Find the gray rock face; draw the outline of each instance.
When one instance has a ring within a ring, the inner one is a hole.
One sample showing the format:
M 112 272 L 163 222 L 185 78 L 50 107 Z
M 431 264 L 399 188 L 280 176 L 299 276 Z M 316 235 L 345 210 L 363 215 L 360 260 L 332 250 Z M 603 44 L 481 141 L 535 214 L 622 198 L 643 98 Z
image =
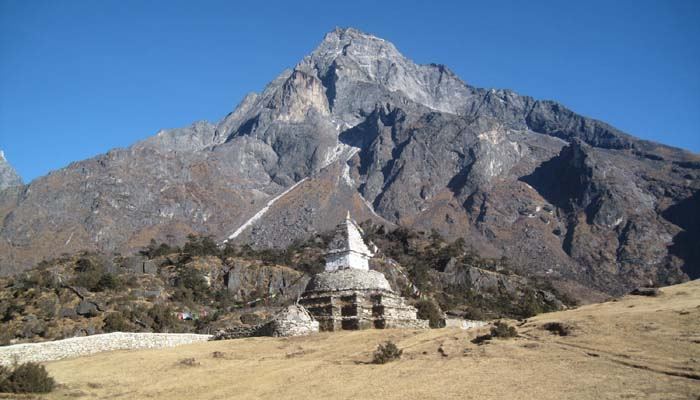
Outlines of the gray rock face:
M 224 282 L 227 288 L 235 300 L 240 301 L 248 301 L 253 299 L 257 296 L 270 295 L 277 295 L 286 296 L 292 299 L 297 298 L 303 291 L 310 278 L 297 271 L 287 267 L 259 265 L 255 266 L 246 265 L 242 263 L 235 263 L 224 275 Z
M 555 102 L 538 100 L 506 90 L 482 89 L 467 85 L 442 65 L 416 65 L 385 40 L 351 29 L 335 29 L 291 70 L 284 71 L 261 92 L 247 95 L 237 108 L 216 124 L 198 122 L 189 127 L 164 131 L 135 145 L 76 163 L 36 180 L 22 190 L 10 188 L 0 192 L 0 262 L 3 274 L 23 269 L 42 258 L 84 249 L 129 252 L 146 244 L 149 239 L 182 241 L 187 234 L 195 232 L 261 246 L 281 246 L 332 227 L 349 208 L 358 220 L 368 218 L 393 226 L 402 225 L 421 230 L 436 229 L 452 238 L 461 237 L 485 256 L 510 258 L 519 274 L 544 276 L 549 279 L 574 282 L 609 293 L 624 293 L 647 281 L 669 284 L 700 275 L 696 245 L 700 238 L 697 201 L 700 190 L 700 157 L 687 151 L 637 139 L 602 122 L 583 117 Z
M 129 271 L 136 274 L 156 274 L 158 271 L 157 267 L 153 261 L 137 256 L 127 258 L 123 261 L 122 266 Z
M 2 150 L 0 150 L 0 191 L 8 187 L 16 186 L 20 186 L 23 184 L 21 178 L 14 168 L 12 167 L 6 159 Z

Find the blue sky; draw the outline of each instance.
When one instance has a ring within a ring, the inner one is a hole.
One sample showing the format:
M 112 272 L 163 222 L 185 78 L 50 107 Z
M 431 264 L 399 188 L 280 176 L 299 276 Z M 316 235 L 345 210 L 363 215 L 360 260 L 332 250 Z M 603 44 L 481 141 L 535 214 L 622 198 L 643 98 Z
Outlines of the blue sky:
M 481 87 L 507 88 L 542 99 L 554 99 L 584 115 L 600 119 L 636 136 L 700 152 L 700 1 L 506 1 L 492 2 L 332 1 L 259 1 L 246 4 L 230 1 L 146 1 L 126 0 L 82 1 L 0 0 L 0 146 L 26 182 L 75 161 L 131 144 L 162 129 L 184 126 L 201 119 L 217 121 L 233 109 L 247 92 L 261 90 L 268 81 L 309 53 L 334 26 L 352 26 L 394 42 L 401 52 L 418 63 L 445 63 L 469 84 Z

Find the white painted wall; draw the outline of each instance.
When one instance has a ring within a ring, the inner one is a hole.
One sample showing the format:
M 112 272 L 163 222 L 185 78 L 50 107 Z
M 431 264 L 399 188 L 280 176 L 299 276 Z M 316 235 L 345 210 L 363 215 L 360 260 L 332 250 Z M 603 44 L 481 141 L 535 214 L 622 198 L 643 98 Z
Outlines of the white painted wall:
M 334 271 L 342 269 L 348 269 L 369 270 L 368 258 L 360 254 L 353 252 L 341 252 L 343 253 L 327 254 L 326 261 L 325 271 Z

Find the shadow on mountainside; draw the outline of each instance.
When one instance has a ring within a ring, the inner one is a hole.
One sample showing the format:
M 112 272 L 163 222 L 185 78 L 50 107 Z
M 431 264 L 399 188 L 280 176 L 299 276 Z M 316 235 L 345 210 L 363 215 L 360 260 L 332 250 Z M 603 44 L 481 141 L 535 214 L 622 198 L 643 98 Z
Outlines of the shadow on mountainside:
M 696 191 L 693 195 L 671 206 L 662 213 L 663 218 L 684 229 L 673 238 L 673 244 L 669 247 L 669 251 L 684 261 L 683 271 L 692 279 L 700 278 L 700 191 Z

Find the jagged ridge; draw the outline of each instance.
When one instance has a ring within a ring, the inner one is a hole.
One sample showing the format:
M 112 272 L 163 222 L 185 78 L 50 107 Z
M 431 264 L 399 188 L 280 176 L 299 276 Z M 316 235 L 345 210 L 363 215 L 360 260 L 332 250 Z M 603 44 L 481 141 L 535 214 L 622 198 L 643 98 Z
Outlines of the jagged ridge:
M 81 162 L 34 181 L 25 191 L 2 191 L 3 222 L 0 246 L 3 265 L 20 268 L 45 257 L 86 247 L 102 250 L 128 251 L 144 244 L 152 237 L 177 241 L 193 230 L 223 239 L 237 231 L 234 239 L 264 246 L 280 246 L 332 227 L 348 208 L 359 218 L 441 232 L 452 237 L 464 236 L 473 247 L 487 255 L 510 257 L 524 275 L 532 274 L 615 293 L 644 282 L 672 283 L 695 275 L 688 237 L 698 231 L 678 217 L 700 190 L 700 157 L 686 151 L 637 139 L 603 123 L 576 114 L 555 102 L 538 100 L 506 90 L 489 90 L 469 87 L 443 65 L 416 65 L 385 40 L 349 28 L 330 31 L 318 47 L 292 69 L 283 72 L 260 93 L 249 94 L 235 110 L 215 125 L 202 122 L 187 128 L 164 131 L 146 141 Z M 298 187 L 273 202 L 269 201 L 299 182 Z M 266 207 L 252 223 L 239 228 Z

